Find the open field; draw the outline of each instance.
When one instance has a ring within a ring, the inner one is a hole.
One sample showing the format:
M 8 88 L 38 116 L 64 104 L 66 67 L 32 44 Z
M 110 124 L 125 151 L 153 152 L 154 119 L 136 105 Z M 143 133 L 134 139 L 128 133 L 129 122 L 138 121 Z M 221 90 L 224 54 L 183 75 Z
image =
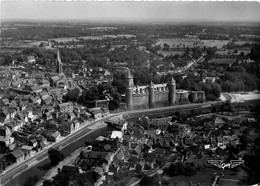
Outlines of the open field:
M 119 34 L 117 35 L 108 35 L 92 36 L 87 36 L 75 37 L 71 37 L 55 38 L 51 38 L 47 40 L 49 41 L 64 42 L 64 43 L 68 42 L 72 42 L 73 41 L 77 42 L 81 39 L 86 40 L 100 40 L 108 38 L 134 38 L 137 36 L 130 34 Z M 35 41 L 31 42 L 23 42 L 25 43 L 20 46 L 22 47 L 28 47 L 39 46 L 41 42 L 47 42 L 45 41 Z
M 182 38 L 178 39 L 179 38 L 175 39 L 159 39 L 156 44 L 156 45 L 160 45 L 162 48 L 165 42 L 167 44 L 171 47 L 169 48 L 183 48 L 184 46 L 187 47 L 191 48 L 196 47 L 201 45 L 199 44 L 201 44 L 199 39 L 186 39 Z
M 246 55 L 250 53 L 251 51 L 251 49 L 245 49 L 247 48 L 243 49 L 239 49 L 238 48 L 237 53 L 232 53 L 235 51 L 233 50 L 221 50 L 216 52 L 216 54 L 225 55 L 230 55 L 228 54 L 236 55 L 240 55 L 242 51 L 244 54 L 245 55 Z
M 75 41 L 75 42 L 79 41 L 79 40 L 73 37 L 70 37 L 66 38 L 52 38 L 48 40 L 51 41 L 53 40 L 57 42 L 68 42 Z
M 201 42 L 202 46 L 209 47 L 214 47 L 214 46 L 218 48 L 219 49 L 221 49 L 224 45 L 228 44 L 229 41 L 227 40 L 201 40 Z
M 247 43 L 252 44 L 256 44 L 259 42 L 253 41 L 237 41 L 233 44 L 240 46 L 243 45 Z
M 164 57 L 168 55 L 173 55 L 173 56 L 177 54 L 183 55 L 182 54 L 186 52 L 182 51 L 165 51 L 161 50 L 159 51 L 158 52 L 158 53 L 163 55 Z
M 208 62 L 217 64 L 221 65 L 219 64 L 227 65 L 231 65 L 237 60 L 235 59 L 229 59 L 223 58 L 225 59 L 219 58 L 214 58 Z

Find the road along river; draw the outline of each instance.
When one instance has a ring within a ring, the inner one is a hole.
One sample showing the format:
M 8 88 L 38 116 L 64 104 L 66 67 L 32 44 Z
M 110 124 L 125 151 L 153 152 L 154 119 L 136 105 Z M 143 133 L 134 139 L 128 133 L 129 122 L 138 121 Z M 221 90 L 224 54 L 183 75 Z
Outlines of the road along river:
M 30 168 L 18 176 L 12 179 L 4 186 L 22 186 L 25 182 L 28 177 L 31 176 L 37 175 L 40 180 L 48 171 L 50 169 L 49 164 L 50 162 L 48 158 L 46 159 L 45 157 L 45 160 L 44 160 L 38 164 Z M 102 132 L 110 130 L 112 130 L 113 129 L 106 127 L 101 128 L 96 130 L 90 131 L 85 135 L 80 136 L 82 137 L 77 136 L 76 142 L 73 138 L 72 141 L 75 141 L 70 144 L 61 149 L 61 151 L 65 156 L 66 157 L 70 156 L 71 154 L 72 153 L 84 145 L 84 142 L 88 140 L 93 140 L 95 139 L 102 134 Z

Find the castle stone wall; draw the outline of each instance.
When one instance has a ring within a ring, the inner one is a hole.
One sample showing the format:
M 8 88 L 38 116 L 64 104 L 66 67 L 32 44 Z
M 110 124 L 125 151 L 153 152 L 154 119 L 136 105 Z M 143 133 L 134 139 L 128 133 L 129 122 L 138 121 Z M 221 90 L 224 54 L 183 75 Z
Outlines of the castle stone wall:
M 154 93 L 154 107 L 164 107 L 169 105 L 168 98 L 168 93 L 170 92 L 158 92 Z
M 145 109 L 149 107 L 148 100 L 149 99 L 148 96 L 150 95 L 146 94 L 135 94 L 137 95 L 133 95 L 133 108 L 136 109 Z

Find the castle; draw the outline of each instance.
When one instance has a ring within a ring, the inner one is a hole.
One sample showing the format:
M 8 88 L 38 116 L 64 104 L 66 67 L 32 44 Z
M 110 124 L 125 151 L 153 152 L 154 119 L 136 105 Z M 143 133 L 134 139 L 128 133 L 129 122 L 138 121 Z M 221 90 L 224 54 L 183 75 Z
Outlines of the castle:
M 152 82 L 147 86 L 134 86 L 133 81 L 133 77 L 128 68 L 127 73 L 127 85 L 125 97 L 126 109 L 128 110 L 139 109 L 152 108 L 170 106 L 191 103 L 205 102 L 205 91 L 194 91 L 180 90 L 176 90 L 176 83 L 173 77 L 168 84 L 153 84 Z

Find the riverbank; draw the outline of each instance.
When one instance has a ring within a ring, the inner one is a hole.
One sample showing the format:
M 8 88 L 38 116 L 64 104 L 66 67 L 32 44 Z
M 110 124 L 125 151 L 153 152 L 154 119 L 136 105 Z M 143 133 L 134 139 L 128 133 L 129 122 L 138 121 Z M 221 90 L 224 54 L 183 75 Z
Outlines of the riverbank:
M 71 165 L 73 161 L 79 154 L 82 148 L 81 146 L 80 148 L 75 151 L 71 153 L 71 155 L 67 157 L 61 162 L 56 166 L 52 168 L 47 172 L 46 173 L 42 179 L 35 185 L 37 186 L 41 186 L 44 180 L 50 179 L 54 177 L 58 172 L 59 167 L 61 170 L 63 166 L 66 165 Z M 90 133 L 94 132 L 99 129 L 105 128 L 108 125 L 103 122 L 99 122 L 89 127 L 88 128 L 92 131 L 89 131 L 86 135 L 90 134 Z
M 7 186 L 22 186 L 25 182 L 28 177 L 31 176 L 37 175 L 40 180 L 47 174 L 52 167 L 50 166 L 50 162 L 48 158 L 47 158 L 38 164 L 31 167 L 18 176 L 14 178 L 4 185 Z M 100 136 L 104 131 L 108 131 L 113 129 L 106 127 L 102 127 L 104 128 L 99 128 L 95 130 L 93 130 L 82 135 L 70 144 L 62 147 L 60 151 L 65 155 L 65 159 L 66 158 L 72 155 L 70 154 L 72 153 L 83 146 L 85 141 L 89 140 L 93 140 Z
M 256 92 L 246 92 L 230 93 L 222 93 L 220 97 L 220 100 L 223 101 L 230 100 L 232 104 L 233 103 L 239 103 L 247 101 L 258 100 L 260 100 L 260 93 L 255 91 Z

